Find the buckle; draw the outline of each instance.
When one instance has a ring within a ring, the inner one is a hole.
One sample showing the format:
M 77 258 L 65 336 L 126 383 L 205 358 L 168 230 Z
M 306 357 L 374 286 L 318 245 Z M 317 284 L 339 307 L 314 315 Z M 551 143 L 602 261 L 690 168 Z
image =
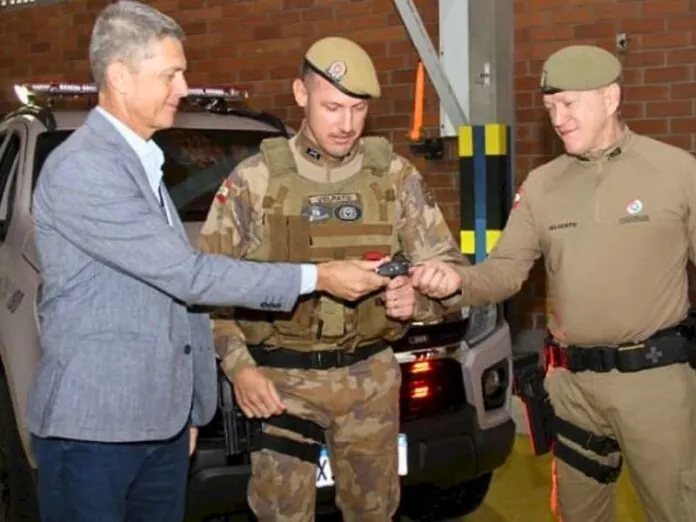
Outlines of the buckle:
M 603 470 L 601 474 L 603 479 L 600 481 L 606 484 L 613 483 L 617 481 L 620 475 L 622 466 L 622 459 L 620 459 L 616 467 L 605 465 L 603 466 Z
M 602 456 L 607 456 L 612 453 L 620 451 L 620 448 L 617 441 L 607 436 L 599 436 L 591 432 L 587 432 L 588 436 L 583 446 L 584 448 Z
M 312 369 L 319 370 L 326 370 L 335 368 L 339 368 L 346 365 L 347 359 L 346 354 L 343 350 L 339 350 L 321 351 L 311 352 Z

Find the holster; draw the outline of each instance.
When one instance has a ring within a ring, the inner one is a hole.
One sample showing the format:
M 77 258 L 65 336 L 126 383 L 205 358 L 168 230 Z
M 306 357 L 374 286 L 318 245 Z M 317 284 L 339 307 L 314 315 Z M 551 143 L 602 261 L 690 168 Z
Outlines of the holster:
M 261 442 L 262 424 L 260 420 L 247 418 L 242 411 L 235 398 L 232 385 L 220 367 L 218 365 L 218 403 L 221 414 L 224 431 L 225 446 L 227 455 L 248 454 L 261 448 Z
M 535 455 L 542 455 L 548 453 L 552 447 L 554 436 L 553 427 L 554 411 L 548 394 L 544 386 L 545 370 L 541 363 L 538 352 L 516 356 L 513 363 L 513 393 L 520 397 L 524 407 L 525 415 L 530 438 Z

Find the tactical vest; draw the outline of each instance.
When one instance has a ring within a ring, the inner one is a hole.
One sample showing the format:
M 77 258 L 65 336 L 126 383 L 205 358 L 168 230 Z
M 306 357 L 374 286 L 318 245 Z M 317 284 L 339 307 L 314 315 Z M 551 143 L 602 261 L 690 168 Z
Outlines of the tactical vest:
M 378 252 L 385 255 L 394 254 L 399 248 L 395 213 L 396 197 L 388 174 L 392 156 L 392 145 L 383 138 L 363 138 L 363 165 L 360 171 L 348 178 L 335 183 L 314 182 L 300 175 L 289 142 L 284 138 L 268 138 L 261 143 L 261 153 L 269 171 L 269 184 L 263 204 L 265 214 L 262 233 L 262 242 L 247 259 L 315 263 L 331 260 L 362 259 L 367 252 Z M 281 313 L 241 310 L 235 311 L 235 317 L 249 345 L 263 344 L 308 351 L 339 347 L 349 350 L 381 339 L 389 341 L 400 337 L 404 332 L 403 324 L 387 319 L 379 291 L 352 304 L 327 295 L 317 294 L 301 297 L 292 313 Z

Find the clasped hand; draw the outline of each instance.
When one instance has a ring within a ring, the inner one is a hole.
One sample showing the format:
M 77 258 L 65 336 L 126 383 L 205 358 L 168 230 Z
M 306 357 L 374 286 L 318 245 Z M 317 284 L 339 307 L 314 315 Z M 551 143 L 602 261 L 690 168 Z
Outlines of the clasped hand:
M 431 260 L 412 266 L 409 272 L 411 283 L 415 289 L 425 296 L 435 299 L 443 299 L 451 296 L 462 289 L 462 279 L 460 275 L 451 264 L 437 260 Z

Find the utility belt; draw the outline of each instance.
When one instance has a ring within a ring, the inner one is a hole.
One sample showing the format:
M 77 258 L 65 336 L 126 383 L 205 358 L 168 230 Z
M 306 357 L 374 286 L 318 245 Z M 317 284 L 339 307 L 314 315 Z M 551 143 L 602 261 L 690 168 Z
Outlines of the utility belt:
M 622 372 L 633 372 L 680 363 L 689 363 L 692 368 L 696 368 L 696 337 L 693 319 L 687 319 L 678 325 L 657 332 L 642 343 L 613 346 L 596 346 L 590 347 L 562 346 L 549 337 L 544 348 L 544 365 L 540 362 L 538 353 L 519 356 L 514 361 L 514 391 L 523 402 L 531 441 L 535 454 L 540 455 L 553 451 L 555 457 L 600 483 L 609 484 L 617 480 L 622 468 L 621 448 L 614 438 L 594 434 L 559 417 L 555 413 L 544 384 L 546 372 L 551 367 L 561 367 L 573 372 L 591 371 L 598 372 L 607 372 L 615 369 Z M 570 441 L 583 449 L 600 457 L 613 456 L 613 464 L 604 464 L 581 453 L 565 441 Z
M 263 345 L 249 346 L 249 352 L 257 363 L 261 366 L 289 369 L 324 370 L 351 366 L 389 348 L 388 344 L 382 340 L 372 344 L 361 346 L 352 351 L 342 349 L 318 351 L 300 351 L 284 348 L 270 348 Z
M 676 326 L 660 330 L 641 343 L 625 343 L 613 346 L 593 346 L 589 347 L 563 346 L 550 336 L 546 340 L 544 352 L 547 367 L 561 367 L 573 372 L 592 371 L 601 373 L 616 370 L 623 372 L 633 372 L 680 363 L 688 363 L 696 369 L 696 335 L 694 322 L 690 318 Z
M 218 373 L 218 401 L 224 428 L 226 451 L 228 455 L 242 455 L 265 449 L 293 456 L 307 462 L 317 463 L 325 440 L 324 428 L 312 421 L 285 412 L 266 419 L 250 419 L 244 415 L 235 398 L 231 384 L 220 367 Z M 389 348 L 387 343 L 380 341 L 375 343 L 356 348 L 355 351 L 335 350 L 304 352 L 282 348 L 269 349 L 263 345 L 249 346 L 249 351 L 256 362 L 261 366 L 290 369 L 324 370 L 351 366 Z M 306 441 L 298 441 L 282 436 L 266 433 L 263 429 L 264 424 L 284 429 L 303 437 Z

